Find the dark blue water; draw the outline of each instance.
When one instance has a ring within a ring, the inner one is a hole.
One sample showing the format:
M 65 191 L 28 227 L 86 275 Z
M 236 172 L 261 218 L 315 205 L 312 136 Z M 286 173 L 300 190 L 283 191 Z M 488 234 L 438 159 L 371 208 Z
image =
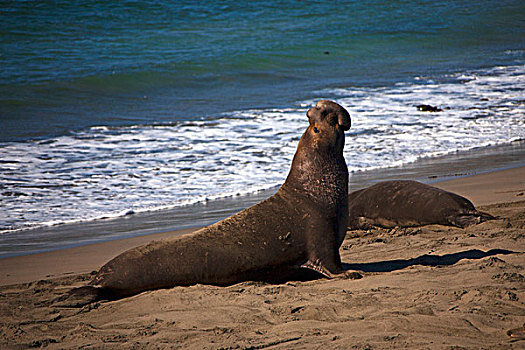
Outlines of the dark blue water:
M 241 2 L 237 1 L 202 2 L 186 1 L 0 1 L 0 141 L 24 141 L 64 135 L 95 125 L 115 126 L 147 124 L 220 117 L 222 113 L 250 109 L 293 106 L 327 88 L 355 86 L 388 86 L 420 76 L 435 76 L 472 69 L 523 64 L 525 43 L 525 2 L 521 0 L 497 1 L 276 1 Z

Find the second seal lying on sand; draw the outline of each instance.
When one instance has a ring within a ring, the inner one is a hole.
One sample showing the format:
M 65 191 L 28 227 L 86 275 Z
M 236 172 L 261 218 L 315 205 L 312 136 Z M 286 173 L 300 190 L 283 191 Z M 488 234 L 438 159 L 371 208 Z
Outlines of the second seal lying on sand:
M 366 228 L 371 225 L 391 228 L 397 226 L 416 226 L 432 224 L 450 225 L 459 227 L 463 227 L 495 218 L 489 214 L 477 211 L 472 203 L 467 199 L 454 193 L 449 192 L 416 181 L 406 180 L 380 182 L 367 188 L 353 192 L 349 194 L 349 229 Z
M 348 171 L 343 155 L 345 137 L 344 132 L 350 128 L 350 116 L 346 110 L 334 102 L 323 100 L 307 112 L 309 125 L 301 138 L 286 181 L 275 195 L 222 221 L 188 235 L 155 242 L 126 251 L 103 266 L 88 285 L 72 290 L 61 302 L 65 305 L 82 305 L 101 298 L 118 298 L 138 293 L 145 290 L 200 283 L 207 284 L 225 285 L 247 280 L 258 280 L 299 267 L 311 269 L 329 277 L 343 272 L 339 252 L 339 248 L 346 232 L 348 213 Z

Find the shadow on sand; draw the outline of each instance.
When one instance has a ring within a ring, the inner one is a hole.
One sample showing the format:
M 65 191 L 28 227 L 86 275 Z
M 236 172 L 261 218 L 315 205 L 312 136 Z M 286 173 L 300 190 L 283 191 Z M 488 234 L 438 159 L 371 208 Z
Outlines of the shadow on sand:
M 452 265 L 463 259 L 479 259 L 500 254 L 515 254 L 520 252 L 501 249 L 492 249 L 486 252 L 476 249 L 450 254 L 446 254 L 441 256 L 425 254 L 416 258 L 385 261 L 368 263 L 363 263 L 351 264 L 343 263 L 343 268 L 346 270 L 354 270 L 366 272 L 390 272 L 403 269 L 414 265 L 433 266 L 445 266 Z

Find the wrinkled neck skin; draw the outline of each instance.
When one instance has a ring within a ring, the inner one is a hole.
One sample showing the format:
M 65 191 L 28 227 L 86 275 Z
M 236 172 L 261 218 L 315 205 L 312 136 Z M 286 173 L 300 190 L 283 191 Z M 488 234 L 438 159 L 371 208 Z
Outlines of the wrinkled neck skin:
M 306 196 L 314 202 L 326 206 L 327 209 L 340 207 L 347 204 L 348 182 L 348 169 L 343 154 L 343 150 L 345 139 L 344 132 L 340 130 L 332 134 L 337 139 L 317 139 L 312 136 L 310 125 L 301 138 L 295 155 L 292 164 L 290 172 L 285 182 L 281 188 L 282 191 L 291 192 L 296 196 Z

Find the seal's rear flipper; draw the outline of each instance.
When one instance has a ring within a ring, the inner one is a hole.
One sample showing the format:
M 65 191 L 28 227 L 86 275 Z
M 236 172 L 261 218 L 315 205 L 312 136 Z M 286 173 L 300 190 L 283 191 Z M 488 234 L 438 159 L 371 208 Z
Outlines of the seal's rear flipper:
M 465 228 L 465 227 L 481 223 L 485 221 L 493 220 L 497 218 L 487 213 L 476 211 L 468 214 L 462 214 L 454 216 L 449 217 L 449 222 L 456 227 Z
M 75 288 L 62 295 L 53 301 L 53 305 L 59 307 L 81 307 L 96 301 L 102 299 L 103 295 L 103 292 L 101 288 L 90 286 L 85 286 L 81 287 Z

